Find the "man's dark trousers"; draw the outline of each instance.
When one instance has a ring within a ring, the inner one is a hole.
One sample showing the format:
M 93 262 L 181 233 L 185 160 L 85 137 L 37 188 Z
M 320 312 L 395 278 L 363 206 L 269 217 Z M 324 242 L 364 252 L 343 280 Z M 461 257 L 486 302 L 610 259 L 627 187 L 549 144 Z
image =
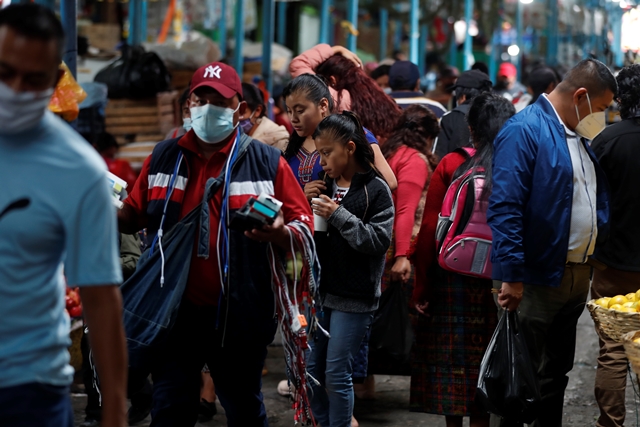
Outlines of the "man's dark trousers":
M 210 369 L 217 395 L 224 409 L 230 427 L 268 427 L 268 421 L 261 391 L 262 381 L 262 371 L 267 352 L 266 346 L 255 345 L 255 336 L 237 337 L 229 337 L 229 330 L 222 346 L 223 327 L 216 331 L 217 315 L 217 307 L 198 306 L 183 299 L 175 325 L 168 337 L 164 348 L 157 351 L 156 362 L 152 365 L 153 391 L 152 427 L 193 427 L 197 421 L 199 404 L 201 372 L 205 362 Z M 234 344 L 229 344 L 230 339 L 234 339 Z
M 568 382 L 568 374 L 573 368 L 576 340 L 577 321 L 584 310 L 590 286 L 591 266 L 584 264 L 567 264 L 560 286 L 556 288 L 551 287 L 525 284 L 523 298 L 518 308 L 518 313 L 522 332 L 525 338 L 533 367 L 537 371 L 542 402 L 538 418 L 529 426 L 536 427 L 561 427 L 565 392 Z M 491 427 L 499 425 L 503 427 L 518 425 L 492 416 Z M 500 288 L 502 283 L 494 280 L 494 288 Z

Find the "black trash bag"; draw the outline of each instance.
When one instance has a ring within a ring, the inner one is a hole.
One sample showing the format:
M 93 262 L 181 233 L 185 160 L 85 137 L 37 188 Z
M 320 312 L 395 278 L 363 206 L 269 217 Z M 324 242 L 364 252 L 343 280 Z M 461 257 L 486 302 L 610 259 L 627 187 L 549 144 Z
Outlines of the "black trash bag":
M 481 364 L 477 389 L 477 397 L 488 411 L 513 422 L 532 423 L 537 417 L 541 401 L 537 377 L 532 365 L 526 343 L 520 329 L 517 312 L 513 311 L 505 311 L 501 317 L 483 358 Z
M 401 283 L 397 282 L 389 285 L 381 295 L 379 308 L 375 313 L 371 328 L 369 347 L 371 352 L 381 353 L 399 363 L 408 363 L 410 359 L 413 342 L 413 332 L 408 310 L 408 299 Z
M 141 99 L 155 97 L 157 93 L 167 91 L 170 86 L 171 77 L 164 63 L 156 53 L 146 52 L 142 46 L 124 46 L 122 56 L 98 72 L 93 81 L 106 84 L 108 88 L 108 98 L 113 99 L 127 98 L 132 99 Z

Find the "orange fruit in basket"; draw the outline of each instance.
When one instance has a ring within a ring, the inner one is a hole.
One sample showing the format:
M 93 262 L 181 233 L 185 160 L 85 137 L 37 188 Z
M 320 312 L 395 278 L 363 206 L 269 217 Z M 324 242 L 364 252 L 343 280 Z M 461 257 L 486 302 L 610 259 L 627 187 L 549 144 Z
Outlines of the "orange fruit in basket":
M 607 309 L 611 298 L 609 297 L 604 297 L 596 300 L 593 302 L 603 308 Z
M 615 311 L 630 313 L 636 313 L 636 310 L 634 308 L 628 307 L 624 307 L 624 306 Z
M 614 304 L 609 307 L 610 310 L 614 310 L 618 311 L 622 308 L 623 308 L 621 304 Z
M 640 337 L 635 339 L 634 338 L 633 342 L 639 344 L 640 344 Z
M 639 290 L 635 293 L 636 299 L 636 301 L 640 301 L 640 290 Z
M 627 302 L 621 305 L 624 307 L 633 308 L 635 309 L 636 305 L 635 304 L 637 303 L 633 302 L 629 301 L 630 302 Z
M 626 297 L 621 295 L 617 295 L 612 298 L 611 299 L 609 302 L 609 308 L 612 308 L 612 306 L 617 304 L 622 305 L 628 301 Z
M 629 293 L 624 296 L 626 297 L 628 301 L 633 302 L 637 301 L 636 294 L 637 293 Z

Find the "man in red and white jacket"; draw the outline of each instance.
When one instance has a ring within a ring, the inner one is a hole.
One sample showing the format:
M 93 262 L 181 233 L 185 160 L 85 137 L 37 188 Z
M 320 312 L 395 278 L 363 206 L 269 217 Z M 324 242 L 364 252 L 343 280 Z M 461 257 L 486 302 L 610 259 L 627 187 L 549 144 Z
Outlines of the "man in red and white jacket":
M 291 170 L 278 150 L 254 140 L 228 170 L 229 183 L 226 187 L 231 218 L 251 197 L 266 193 L 283 202 L 281 213 L 272 225 L 244 232 L 227 229 L 229 256 L 226 266 L 221 266 L 219 236 L 224 191 L 218 190 L 209 202 L 210 218 L 209 258 L 198 257 L 195 241 L 186 289 L 175 325 L 167 338 L 166 347 L 152 367 L 154 382 L 154 404 L 152 415 L 156 426 L 194 425 L 196 421 L 199 399 L 200 369 L 207 363 L 230 426 L 268 426 L 260 389 L 262 369 L 267 352 L 266 347 L 273 339 L 277 325 L 271 281 L 271 270 L 267 256 L 269 242 L 288 250 L 289 242 L 288 224 L 294 221 L 313 230 L 311 209 Z M 207 180 L 218 177 L 228 158 L 234 156 L 234 146 L 243 136 L 237 123 L 247 107 L 242 98 L 241 81 L 234 69 L 222 63 L 212 63 L 198 69 L 193 76 L 190 90 L 191 130 L 181 137 L 159 143 L 144 164 L 139 178 L 120 212 L 119 223 L 121 231 L 131 233 L 146 227 L 151 240 L 161 227 L 167 231 L 202 201 Z

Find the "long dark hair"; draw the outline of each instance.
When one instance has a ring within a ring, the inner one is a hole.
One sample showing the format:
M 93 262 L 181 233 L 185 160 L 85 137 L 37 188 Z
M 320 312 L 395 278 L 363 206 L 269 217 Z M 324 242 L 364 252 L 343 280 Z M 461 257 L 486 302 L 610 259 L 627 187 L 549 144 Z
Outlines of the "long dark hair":
M 472 140 L 476 149 L 476 153 L 456 170 L 454 177 L 460 176 L 470 168 L 476 169 L 481 168 L 485 170 L 485 179 L 482 193 L 482 197 L 488 197 L 492 187 L 491 174 L 492 176 L 492 161 L 494 149 L 494 141 L 497 135 L 505 123 L 516 113 L 515 108 L 512 103 L 502 96 L 494 93 L 484 93 L 479 95 L 473 100 L 467 117 L 467 121 L 470 129 Z
M 299 76 L 290 81 L 284 89 L 282 94 L 285 101 L 289 97 L 295 94 L 301 95 L 313 103 L 318 106 L 323 99 L 327 99 L 329 107 L 329 111 L 333 113 L 334 107 L 334 102 L 326 82 L 319 76 L 307 73 Z M 303 145 L 305 138 L 300 136 L 294 131 L 291 136 L 287 147 L 284 153 L 284 158 L 289 159 L 295 156 Z
M 618 89 L 617 100 L 620 107 L 620 114 L 623 119 L 633 118 L 639 110 L 640 106 L 640 64 L 635 64 L 621 69 L 617 76 Z
M 349 111 L 343 111 L 343 113 L 331 115 L 323 119 L 318 126 L 313 134 L 313 138 L 323 137 L 335 142 L 338 142 L 344 145 L 351 141 L 355 142 L 356 148 L 354 155 L 356 160 L 361 168 L 368 170 L 374 167 L 374 153 L 369 142 L 367 140 L 358 116 L 354 113 Z
M 363 70 L 350 60 L 340 55 L 334 55 L 317 67 L 316 72 L 328 80 L 333 76 L 336 81 L 334 88 L 338 93 L 337 105 L 341 104 L 342 90 L 347 90 L 351 98 L 351 108 L 359 117 L 363 126 L 372 131 L 378 137 L 385 139 L 391 135 L 396 122 L 402 111 L 399 107 Z
M 263 95 L 259 88 L 253 84 L 244 82 L 242 83 L 243 95 L 243 99 L 247 104 L 250 110 L 255 112 L 258 107 L 262 107 L 262 109 L 259 117 L 254 117 L 257 119 L 264 116 L 266 112 L 266 109 Z
M 433 140 L 438 136 L 440 129 L 437 117 L 426 105 L 414 104 L 407 108 L 400 117 L 391 137 L 381 146 L 382 153 L 387 160 L 394 155 L 400 147 L 404 145 L 420 152 L 426 156 L 433 171 L 437 165 L 438 160 L 436 155 L 432 153 Z

